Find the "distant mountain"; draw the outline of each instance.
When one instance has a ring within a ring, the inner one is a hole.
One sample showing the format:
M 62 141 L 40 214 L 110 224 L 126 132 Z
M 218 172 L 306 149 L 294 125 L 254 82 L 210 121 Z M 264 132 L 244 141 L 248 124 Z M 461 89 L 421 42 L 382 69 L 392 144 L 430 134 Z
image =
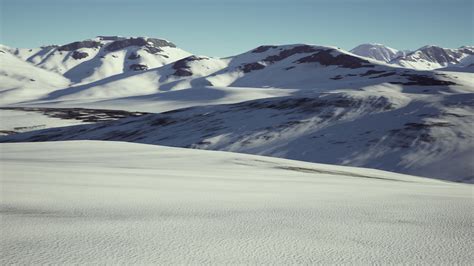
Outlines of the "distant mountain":
M 423 70 L 431 70 L 454 66 L 459 64 L 467 57 L 474 55 L 474 46 L 464 46 L 457 49 L 451 49 L 439 47 L 439 46 L 428 45 L 411 52 L 404 56 L 401 56 L 390 61 L 389 63 L 397 65 L 408 68 Z
M 105 105 L 121 102 L 115 108 L 140 108 L 132 110 L 160 111 L 195 105 L 197 103 L 188 99 L 196 99 L 197 89 L 207 88 L 208 93 L 201 92 L 199 99 L 204 103 L 219 104 L 254 99 L 271 95 L 280 96 L 291 92 L 280 92 L 283 90 L 308 90 L 325 91 L 346 88 L 357 88 L 384 83 L 407 85 L 448 85 L 453 83 L 431 73 L 420 73 L 416 71 L 390 67 L 375 60 L 361 57 L 337 48 L 302 44 L 274 46 L 261 46 L 241 54 L 225 58 L 216 58 L 192 55 L 159 67 L 138 71 L 128 71 L 87 83 L 76 84 L 49 92 L 28 103 L 30 105 L 51 103 L 58 104 L 70 104 L 91 107 L 90 103 L 94 102 L 93 106 L 101 109 Z M 144 102 L 153 102 L 156 108 L 143 110 Z M 158 106 L 162 101 L 175 102 L 164 109 Z M 264 88 L 274 88 L 281 91 L 276 93 L 266 89 L 270 94 L 261 94 Z M 236 98 L 237 91 L 228 88 L 241 88 Z M 215 99 L 216 95 L 221 95 L 222 101 Z M 8 100 L 0 97 L 0 103 Z M 123 107 L 124 99 L 128 104 Z
M 382 44 L 362 44 L 349 51 L 352 53 L 361 56 L 374 59 L 383 62 L 389 62 L 397 57 L 406 55 L 409 52 L 405 51 L 400 51 Z
M 414 51 L 401 51 L 379 44 L 362 44 L 351 50 L 351 53 L 368 58 L 374 59 L 383 62 L 406 68 L 421 70 L 432 70 L 439 69 L 466 72 L 472 72 L 470 65 L 465 63 L 470 60 L 472 60 L 467 58 L 474 55 L 474 46 L 465 46 L 455 49 L 443 48 L 438 46 L 428 45 L 420 48 Z
M 32 49 L 10 48 L 9 52 L 28 62 L 40 67 L 60 74 L 67 78 L 74 83 L 84 83 L 91 82 L 122 73 L 145 70 L 161 66 L 185 57 L 191 54 L 176 47 L 176 45 L 166 40 L 146 37 L 133 37 L 129 38 L 113 36 L 100 36 L 93 39 L 78 41 L 63 45 L 51 45 Z

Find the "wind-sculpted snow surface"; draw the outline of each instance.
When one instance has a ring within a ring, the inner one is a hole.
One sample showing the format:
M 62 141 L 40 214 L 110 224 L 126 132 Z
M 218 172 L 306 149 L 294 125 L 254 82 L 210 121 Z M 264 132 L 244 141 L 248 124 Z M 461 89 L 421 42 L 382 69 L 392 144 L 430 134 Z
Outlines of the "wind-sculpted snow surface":
M 128 143 L 112 142 L 73 141 L 50 143 L 17 143 L 0 145 L 2 197 L 0 213 L 2 222 L 0 244 L 0 264 L 286 264 L 440 264 L 444 265 L 469 264 L 473 261 L 472 218 L 472 186 L 409 176 L 368 169 L 323 165 L 241 154 L 172 148 Z
M 13 135 L 1 138 L 1 142 L 77 140 L 113 140 L 193 148 L 230 151 L 264 155 L 315 162 L 368 167 L 457 181 L 472 182 L 474 147 L 473 114 L 474 93 L 454 94 L 409 94 L 398 91 L 394 84 L 358 91 L 343 91 L 328 93 L 316 93 L 297 94 L 290 97 L 257 100 L 234 104 L 191 108 L 119 120 L 114 122 L 52 129 Z

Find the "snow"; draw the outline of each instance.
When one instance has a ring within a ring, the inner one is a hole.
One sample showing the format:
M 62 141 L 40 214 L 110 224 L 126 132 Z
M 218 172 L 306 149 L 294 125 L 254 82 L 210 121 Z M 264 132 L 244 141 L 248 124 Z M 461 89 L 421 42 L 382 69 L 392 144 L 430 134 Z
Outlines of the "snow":
M 0 110 L 0 136 L 2 131 L 26 132 L 34 130 L 49 128 L 69 126 L 83 124 L 87 124 L 79 120 L 63 119 L 56 118 L 52 117 L 36 112 L 29 112 L 14 110 Z
M 1 199 L 0 264 L 272 264 L 469 264 L 473 261 L 472 218 L 472 185 L 451 183 L 375 170 L 307 163 L 266 157 L 230 153 L 183 149 L 117 142 L 71 141 L 50 143 L 17 143 L 0 145 L 2 195 Z
M 474 98 L 474 89 L 466 86 L 441 87 L 437 89 L 420 86 L 407 87 L 391 84 L 383 84 L 376 86 L 369 86 L 354 90 L 350 89 L 319 93 L 313 91 L 293 92 L 286 96 L 259 99 L 235 104 L 220 104 L 177 110 L 169 113 L 155 114 L 121 120 L 104 124 L 96 124 L 47 130 L 3 137 L 0 142 L 55 141 L 62 140 L 115 140 L 201 149 L 230 151 L 271 156 L 305 161 L 375 168 L 379 169 L 461 182 L 473 182 L 474 138 L 472 108 L 470 104 Z M 176 101 L 162 102 L 161 109 L 170 109 L 174 106 L 186 104 L 177 99 L 189 99 L 188 104 L 203 104 L 207 101 L 239 101 L 232 96 L 239 97 L 239 91 L 248 96 L 245 88 L 229 90 L 226 97 L 219 96 L 219 92 L 209 88 L 205 90 L 192 89 L 175 91 Z M 467 78 L 470 74 L 462 73 L 457 80 Z M 251 97 L 266 97 L 262 94 Z M 131 103 L 124 100 L 123 106 Z M 149 108 L 157 108 L 155 103 Z M 196 92 L 192 98 L 190 92 Z
M 141 118 L 132 119 L 133 128 L 121 121 L 106 125 L 89 125 L 7 137 L 0 141 L 24 141 L 82 139 L 107 139 L 195 148 L 233 151 L 309 161 L 367 167 L 464 182 L 472 182 L 473 135 L 472 123 L 473 73 L 446 71 L 421 71 L 403 68 L 356 55 L 333 47 L 300 44 L 264 46 L 227 58 L 192 56 L 176 47 L 160 47 L 160 52 L 151 55 L 143 46 L 130 46 L 114 51 L 106 50 L 115 37 L 94 39 L 102 44 L 100 48 L 79 48 L 96 50 L 96 56 L 71 68 L 63 74 L 78 83 L 71 84 L 68 80 L 52 71 L 46 71 L 41 64 L 31 58 L 43 57 L 49 50 L 58 52 L 58 47 L 47 47 L 25 51 L 2 46 L 3 50 L 12 52 L 18 55 L 5 54 L 19 70 L 2 65 L 2 69 L 17 85 L 0 81 L 0 105 L 5 106 L 18 106 L 108 109 L 158 113 L 168 111 L 177 111 L 165 118 L 179 121 L 171 125 L 152 125 Z M 472 47 L 447 50 L 431 46 L 418 51 L 429 59 L 456 60 L 468 53 Z M 146 59 L 150 69 L 131 72 L 128 64 Z M 43 80 L 45 84 L 39 88 L 28 85 L 30 71 L 34 80 Z M 134 59 L 128 58 L 134 53 L 141 56 Z M 314 101 L 314 107 L 303 104 Z M 178 109 L 196 107 L 190 110 L 178 111 Z M 83 71 L 92 71 L 90 75 L 83 75 Z M 468 57 L 459 61 L 469 63 Z M 328 109 L 319 108 L 329 103 Z M 285 106 L 283 112 L 277 106 Z M 288 108 L 288 103 L 297 103 Z M 251 106 L 264 106 L 259 109 Z
M 403 56 L 406 52 L 402 51 L 386 46 L 382 44 L 378 44 L 362 44 L 349 51 L 352 53 L 361 56 L 374 59 L 383 62 L 387 63 L 399 56 Z
M 39 48 L 30 49 L 26 48 L 14 49 L 10 48 L 9 51 L 21 58 L 41 68 L 63 75 L 73 83 L 78 84 L 84 84 L 92 82 L 116 75 L 125 72 L 130 72 L 129 65 L 136 64 L 141 64 L 145 65 L 149 68 L 154 68 L 165 65 L 190 55 L 190 53 L 175 47 L 160 47 L 161 52 L 154 54 L 147 52 L 141 46 L 129 46 L 117 51 L 107 51 L 106 47 L 114 41 L 98 37 L 93 39 L 84 41 L 97 41 L 102 46 L 95 48 L 82 48 L 72 51 L 60 51 L 57 46 L 50 46 Z M 75 51 L 87 54 L 86 58 L 76 59 L 72 56 Z M 131 54 L 136 54 L 140 58 L 132 59 L 128 58 Z M 137 37 L 146 39 L 148 37 Z
M 404 56 L 398 57 L 388 63 L 401 66 L 405 68 L 409 68 L 421 70 L 432 70 L 439 69 L 456 66 L 458 65 L 462 66 L 462 61 L 467 57 L 474 55 L 474 47 L 462 47 L 455 49 L 444 48 L 432 45 L 426 45 Z
M 66 87 L 69 85 L 69 81 L 61 75 L 44 70 L 24 61 L 10 53 L 3 47 L 0 51 L 0 104 L 5 105 L 11 103 L 16 103 L 39 98 L 59 88 Z

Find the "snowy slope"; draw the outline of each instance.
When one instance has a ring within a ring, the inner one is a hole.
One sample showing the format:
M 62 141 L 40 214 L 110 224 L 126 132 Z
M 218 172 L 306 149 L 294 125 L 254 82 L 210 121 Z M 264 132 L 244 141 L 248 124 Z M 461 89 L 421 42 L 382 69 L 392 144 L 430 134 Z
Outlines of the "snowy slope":
M 87 142 L 4 144 L 0 145 L 2 195 L 0 253 L 0 264 L 274 264 L 470 264 L 473 260 L 471 230 L 472 185 L 456 184 L 374 170 L 315 164 L 249 155 L 172 148 L 116 142 Z
M 368 167 L 450 180 L 473 182 L 474 137 L 474 118 L 473 114 L 474 90 L 468 87 L 404 86 L 390 84 L 364 87 L 357 90 L 340 90 L 329 93 L 320 93 L 309 91 L 278 98 L 257 100 L 235 104 L 191 108 L 121 120 L 111 123 L 62 128 L 24 133 L 1 138 L 1 142 L 70 140 L 116 140 L 203 149 L 222 150 L 264 155 L 316 162 Z
M 374 44 L 362 44 L 349 51 L 352 53 L 361 56 L 374 59 L 383 62 L 387 63 L 396 58 L 397 57 L 406 55 L 409 52 L 405 51 L 400 51 L 390 47 L 380 44 L 372 43 Z
M 58 74 L 42 69 L 20 59 L 9 52 L 9 48 L 5 46 L 0 46 L 0 104 L 3 105 L 10 103 L 17 103 L 38 98 L 48 94 L 57 89 L 69 86 L 69 80 Z
M 60 46 L 55 45 L 32 49 L 10 49 L 11 52 L 19 57 L 40 67 L 63 75 L 74 83 L 87 83 L 103 79 L 117 74 L 144 70 L 161 66 L 185 57 L 191 54 L 178 48 L 172 43 L 165 40 L 145 37 L 132 37 L 128 38 L 113 36 L 107 37 L 103 35 L 93 39 L 74 42 Z

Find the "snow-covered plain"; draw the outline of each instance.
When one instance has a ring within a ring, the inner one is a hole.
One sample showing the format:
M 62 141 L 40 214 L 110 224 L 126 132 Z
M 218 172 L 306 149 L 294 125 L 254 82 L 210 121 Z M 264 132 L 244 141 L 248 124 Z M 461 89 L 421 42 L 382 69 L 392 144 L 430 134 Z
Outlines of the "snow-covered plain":
M 118 142 L 70 141 L 58 142 L 1 144 L 1 215 L 0 264 L 103 264 L 140 264 L 149 263 L 172 264 L 184 263 L 193 264 L 317 264 L 469 264 L 473 262 L 472 217 L 472 186 L 428 179 L 368 169 L 315 164 L 267 157 L 221 152 L 194 150 Z

